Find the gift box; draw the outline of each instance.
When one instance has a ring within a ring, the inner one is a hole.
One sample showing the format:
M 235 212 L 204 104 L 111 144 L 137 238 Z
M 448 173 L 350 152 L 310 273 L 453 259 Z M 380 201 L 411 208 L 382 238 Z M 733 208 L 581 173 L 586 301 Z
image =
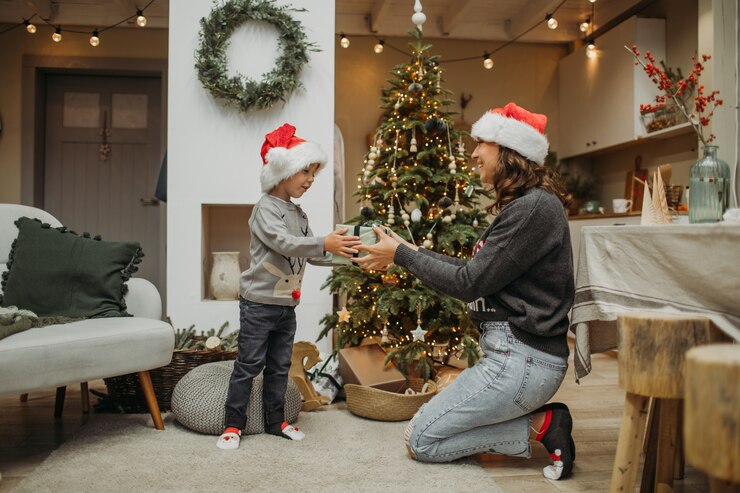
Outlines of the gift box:
M 345 384 L 356 384 L 375 388 L 391 392 L 404 392 L 406 385 L 406 377 L 391 363 L 384 365 L 386 354 L 380 345 L 371 344 L 362 346 L 340 349 L 339 354 L 339 372 Z
M 337 224 L 335 229 L 347 228 L 349 230 L 344 234 L 347 236 L 358 236 L 364 245 L 372 245 L 376 243 L 378 239 L 376 234 L 372 227 L 366 226 L 343 224 Z M 345 257 L 339 255 L 333 254 L 332 259 L 332 264 L 352 264 L 351 260 Z M 361 257 L 367 255 L 367 252 L 359 252 L 353 256 L 356 257 Z M 383 228 L 386 232 L 388 231 L 384 228 Z
M 343 384 L 342 378 L 339 374 L 339 368 L 338 357 L 334 356 L 327 357 L 326 355 L 320 354 L 322 361 L 318 363 L 313 367 L 307 371 L 316 392 L 320 395 L 328 398 L 329 403 L 333 402 L 342 388 Z

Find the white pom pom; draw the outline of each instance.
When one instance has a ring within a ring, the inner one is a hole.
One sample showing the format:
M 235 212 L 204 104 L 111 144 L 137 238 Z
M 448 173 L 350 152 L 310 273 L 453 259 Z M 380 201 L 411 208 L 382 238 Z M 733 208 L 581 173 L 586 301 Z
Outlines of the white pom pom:
M 416 208 L 411 213 L 411 220 L 414 222 L 420 222 L 422 215 L 420 209 Z

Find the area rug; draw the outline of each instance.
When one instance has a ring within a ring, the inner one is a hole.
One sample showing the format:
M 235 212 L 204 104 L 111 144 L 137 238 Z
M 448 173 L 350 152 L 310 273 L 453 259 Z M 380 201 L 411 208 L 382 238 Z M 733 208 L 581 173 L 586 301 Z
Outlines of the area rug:
M 97 415 L 71 439 L 56 450 L 13 491 L 19 493 L 44 491 L 67 492 L 271 492 L 418 492 L 483 491 L 490 493 L 501 493 L 493 478 L 473 458 L 446 464 L 422 464 L 408 458 L 402 440 L 406 422 L 389 423 L 368 420 L 352 415 L 340 404 L 301 414 L 296 425 L 306 432 L 306 439 L 298 443 L 267 435 L 246 436 L 237 451 L 222 451 L 215 447 L 216 437 L 198 434 L 179 425 L 170 414 L 165 417 L 165 431 L 154 430 L 149 415 Z

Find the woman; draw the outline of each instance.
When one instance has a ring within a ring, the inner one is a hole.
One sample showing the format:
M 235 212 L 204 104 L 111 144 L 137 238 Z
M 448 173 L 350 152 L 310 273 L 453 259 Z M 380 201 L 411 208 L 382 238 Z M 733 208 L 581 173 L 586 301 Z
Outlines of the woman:
M 474 248 L 474 256 L 469 260 L 454 258 L 417 247 L 394 234 L 390 237 L 375 227 L 379 240 L 375 245 L 356 247 L 370 253 L 354 262 L 368 269 L 382 269 L 393 263 L 404 267 L 426 284 L 441 292 L 468 302 L 469 316 L 480 329 L 480 345 L 485 354 L 475 366 L 462 372 L 454 382 L 419 410 L 409 424 L 405 436 L 410 457 L 420 461 L 445 462 L 481 452 L 530 457 L 530 440 L 542 442 L 551 455 L 554 464 L 544 468 L 545 477 L 559 480 L 570 475 L 575 457 L 575 446 L 571 436 L 572 418 L 566 405 L 558 403 L 545 404 L 558 389 L 566 373 L 569 350 L 567 343 L 568 314 L 574 297 L 573 263 L 569 231 L 564 210 L 568 197 L 558 175 L 543 164 L 549 145 L 544 132 L 547 118 L 510 103 L 504 107 L 489 111 L 474 124 L 471 133 L 478 143 L 472 155 L 483 183 L 492 186 L 495 198 L 489 210 L 495 217 Z

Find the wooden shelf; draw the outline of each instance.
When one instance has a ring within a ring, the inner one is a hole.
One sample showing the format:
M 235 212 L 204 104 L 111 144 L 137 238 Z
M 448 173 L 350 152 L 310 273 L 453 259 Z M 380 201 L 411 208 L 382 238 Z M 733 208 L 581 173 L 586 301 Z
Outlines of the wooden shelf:
M 653 141 L 663 140 L 683 135 L 695 133 L 690 123 L 686 122 L 669 128 L 656 131 L 637 138 L 637 139 L 609 147 L 571 157 L 564 159 L 583 158 L 594 157 L 610 153 L 627 148 L 636 146 Z

